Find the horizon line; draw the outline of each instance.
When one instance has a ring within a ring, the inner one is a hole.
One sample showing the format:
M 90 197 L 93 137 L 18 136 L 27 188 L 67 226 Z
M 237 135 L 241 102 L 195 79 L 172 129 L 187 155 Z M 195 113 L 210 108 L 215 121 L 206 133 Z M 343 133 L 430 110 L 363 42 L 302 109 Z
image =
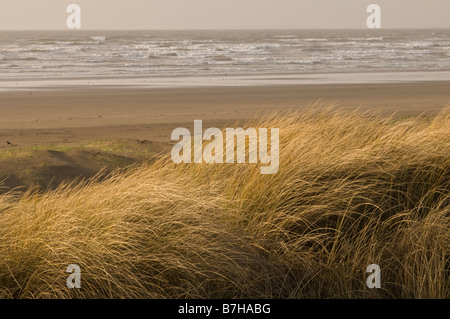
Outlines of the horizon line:
M 53 29 L 40 28 L 34 29 L 0 29 L 0 32 L 5 31 L 67 31 L 71 32 L 94 31 L 256 31 L 299 30 L 364 30 L 371 31 L 394 30 L 429 30 L 433 29 L 438 30 L 446 30 L 450 29 L 450 25 L 449 27 L 420 27 L 416 28 L 412 27 L 400 27 L 378 28 L 371 29 L 366 27 L 343 27 L 333 28 L 311 27 L 286 27 L 264 28 L 183 28 L 129 28 L 124 29 L 102 28 L 94 29 L 96 28 L 67 29 L 69 28 Z

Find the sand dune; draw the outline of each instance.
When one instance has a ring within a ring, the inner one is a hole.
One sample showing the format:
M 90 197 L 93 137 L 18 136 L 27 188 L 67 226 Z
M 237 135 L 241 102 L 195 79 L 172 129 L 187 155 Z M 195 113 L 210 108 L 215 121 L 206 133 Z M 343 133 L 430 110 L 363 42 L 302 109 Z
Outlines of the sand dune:
M 15 298 L 449 298 L 450 189 L 450 117 L 448 112 L 435 117 L 418 117 L 402 119 L 372 117 L 362 113 L 345 114 L 323 112 L 310 114 L 289 114 L 247 123 L 251 127 L 283 127 L 280 139 L 280 169 L 277 174 L 261 176 L 258 164 L 176 165 L 167 157 L 125 172 L 116 172 L 108 179 L 59 188 L 42 194 L 8 194 L 0 195 L 0 297 Z M 82 268 L 82 289 L 67 289 L 65 268 L 74 262 Z M 382 268 L 382 289 L 367 289 L 365 267 L 375 263 Z M 52 153 L 60 163 L 76 162 L 77 166 L 86 161 L 83 153 L 73 154 L 70 160 L 64 154 Z

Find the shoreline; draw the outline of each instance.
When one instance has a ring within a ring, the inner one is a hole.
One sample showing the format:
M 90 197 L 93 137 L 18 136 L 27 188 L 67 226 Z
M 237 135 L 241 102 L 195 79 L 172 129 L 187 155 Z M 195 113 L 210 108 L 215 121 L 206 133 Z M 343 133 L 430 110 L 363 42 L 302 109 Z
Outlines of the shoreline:
M 374 71 L 376 72 L 314 73 L 272 73 L 244 74 L 176 75 L 134 76 L 121 76 L 113 77 L 109 76 L 89 77 L 69 77 L 37 79 L 27 78 L 20 78 L 0 79 L 0 93 L 12 91 L 33 90 L 64 90 L 91 87 L 106 89 L 125 88 L 135 89 L 176 88 L 226 87 L 282 86 L 287 85 L 318 85 L 341 84 L 374 84 L 432 82 L 450 81 L 450 71 L 408 71 L 396 72 Z

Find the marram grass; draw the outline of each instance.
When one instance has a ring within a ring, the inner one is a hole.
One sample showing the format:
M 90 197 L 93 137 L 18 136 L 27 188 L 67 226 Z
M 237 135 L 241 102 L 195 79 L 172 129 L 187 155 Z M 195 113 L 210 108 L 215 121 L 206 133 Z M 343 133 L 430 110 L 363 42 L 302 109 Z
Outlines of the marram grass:
M 450 298 L 450 113 L 444 110 L 440 115 L 397 120 L 371 116 L 357 112 L 346 114 L 330 111 L 277 115 L 249 123 L 250 127 L 280 128 L 280 168 L 275 175 L 261 175 L 258 164 L 173 164 L 169 157 L 114 173 L 107 179 L 87 181 L 76 185 L 63 185 L 53 191 L 20 195 L 11 192 L 0 196 L 0 297 L 7 298 Z M 81 289 L 66 288 L 66 268 L 70 263 L 81 266 Z M 378 264 L 381 268 L 382 289 L 369 289 L 366 285 L 368 264 Z

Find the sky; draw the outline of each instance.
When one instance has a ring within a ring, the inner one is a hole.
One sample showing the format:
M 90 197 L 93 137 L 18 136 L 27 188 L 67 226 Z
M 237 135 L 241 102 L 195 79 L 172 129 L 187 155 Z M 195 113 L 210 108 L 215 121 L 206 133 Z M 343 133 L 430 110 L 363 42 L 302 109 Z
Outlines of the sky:
M 450 0 L 444 0 L 246 0 L 77 0 L 0 0 L 0 30 L 38 30 L 67 29 L 66 20 L 69 15 L 66 11 L 68 4 L 78 4 L 81 8 L 81 28 L 87 30 L 118 29 L 257 29 L 300 28 L 366 28 L 366 21 L 369 14 L 365 10 L 370 3 L 378 4 L 381 8 L 381 28 L 450 28 Z

